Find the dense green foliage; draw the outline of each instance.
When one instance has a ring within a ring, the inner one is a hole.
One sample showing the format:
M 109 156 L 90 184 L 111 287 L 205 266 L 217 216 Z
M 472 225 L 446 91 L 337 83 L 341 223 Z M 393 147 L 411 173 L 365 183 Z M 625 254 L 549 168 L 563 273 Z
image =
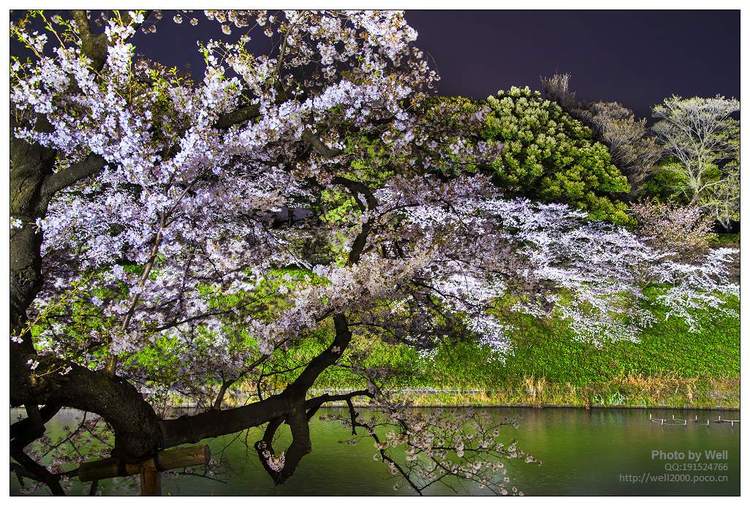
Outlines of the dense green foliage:
M 667 159 L 657 165 L 652 173 L 644 182 L 638 193 L 640 197 L 654 199 L 660 202 L 684 205 L 689 204 L 689 200 L 686 196 L 685 190 L 688 184 L 687 179 L 677 162 Z
M 555 102 L 544 99 L 539 92 L 524 88 L 512 88 L 506 92 L 502 91 L 486 100 L 492 111 L 486 117 L 483 135 L 486 139 L 500 140 L 505 144 L 502 153 L 490 165 L 500 185 L 512 191 L 535 198 L 568 203 L 580 209 L 588 211 L 593 219 L 604 219 L 623 224 L 631 221 L 626 212 L 626 205 L 619 199 L 630 191 L 628 181 L 612 163 L 610 152 L 606 146 L 593 140 L 593 131 L 567 113 Z

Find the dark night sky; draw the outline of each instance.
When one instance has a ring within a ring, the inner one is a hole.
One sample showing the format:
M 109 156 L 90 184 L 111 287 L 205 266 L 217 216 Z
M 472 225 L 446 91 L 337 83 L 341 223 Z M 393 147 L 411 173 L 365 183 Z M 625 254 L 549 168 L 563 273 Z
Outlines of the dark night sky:
M 406 17 L 419 32 L 417 45 L 431 54 L 442 77 L 439 92 L 443 94 L 460 94 L 483 97 L 513 85 L 538 87 L 539 76 L 560 72 L 573 73 L 572 87 L 580 98 L 616 100 L 628 105 L 642 115 L 647 114 L 651 105 L 672 94 L 686 96 L 723 94 L 740 98 L 740 11 L 409 11 Z
M 419 32 L 417 45 L 428 52 L 441 76 L 439 93 L 449 95 L 458 94 L 481 98 L 514 85 L 528 85 L 537 89 L 540 76 L 560 72 L 573 73 L 572 87 L 580 99 L 617 100 L 632 108 L 640 115 L 648 115 L 651 106 L 672 94 L 687 96 L 711 96 L 717 94 L 739 97 L 740 55 L 740 11 L 497 11 L 407 11 L 407 19 Z M 161 22 L 157 35 L 142 37 L 139 49 L 164 63 L 183 65 L 189 60 L 194 68 L 202 66 L 193 42 L 187 40 L 187 27 Z M 202 21 L 198 27 L 203 36 L 221 37 L 218 25 Z
M 407 19 L 420 33 L 416 44 L 430 54 L 431 63 L 442 76 L 438 92 L 447 95 L 459 94 L 482 98 L 513 85 L 527 85 L 538 89 L 540 76 L 561 72 L 573 73 L 572 87 L 580 98 L 586 100 L 617 100 L 632 108 L 641 116 L 648 116 L 652 105 L 673 94 L 685 96 L 711 96 L 717 94 L 740 97 L 740 11 L 520 11 L 516 10 L 474 11 L 444 11 L 407 11 Z M 170 22 L 173 13 L 165 11 L 165 17 L 156 34 L 135 36 L 138 51 L 167 65 L 190 66 L 199 78 L 203 65 L 195 43 L 196 39 L 222 38 L 218 23 L 207 22 L 199 13 L 200 24 L 195 28 Z M 253 38 L 253 44 L 268 40 L 260 35 Z

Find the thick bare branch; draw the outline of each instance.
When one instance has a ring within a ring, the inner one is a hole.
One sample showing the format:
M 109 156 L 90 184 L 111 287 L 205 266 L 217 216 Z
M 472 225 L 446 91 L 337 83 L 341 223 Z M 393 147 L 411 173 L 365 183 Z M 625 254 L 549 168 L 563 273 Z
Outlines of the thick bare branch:
M 42 186 L 41 193 L 43 197 L 48 200 L 56 193 L 86 178 L 94 175 L 102 169 L 107 162 L 100 156 L 92 153 L 79 162 L 69 167 L 51 175 L 46 178 Z

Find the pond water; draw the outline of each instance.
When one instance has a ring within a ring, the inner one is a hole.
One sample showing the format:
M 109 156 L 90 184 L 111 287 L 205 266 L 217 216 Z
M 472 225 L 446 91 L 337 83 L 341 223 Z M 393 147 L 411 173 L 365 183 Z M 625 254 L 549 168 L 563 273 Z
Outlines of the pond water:
M 740 413 L 729 411 L 654 410 L 640 409 L 486 408 L 491 416 L 501 418 L 510 416 L 518 422 L 518 428 L 507 427 L 506 437 L 517 440 L 519 447 L 542 461 L 541 465 L 510 461 L 507 472 L 512 484 L 528 495 L 738 495 L 740 490 L 740 424 L 714 423 L 718 419 L 738 419 Z M 382 463 L 373 460 L 374 448 L 371 439 L 363 439 L 355 445 L 345 444 L 350 438 L 349 430 L 340 424 L 315 418 L 311 423 L 313 451 L 303 459 L 295 474 L 283 485 L 275 486 L 261 466 L 251 444 L 260 438 L 260 430 L 252 429 L 248 433 L 249 451 L 244 441 L 245 434 L 217 438 L 208 442 L 214 456 L 223 453 L 222 464 L 212 478 L 167 473 L 162 480 L 163 493 L 173 495 L 380 495 L 411 494 L 411 490 L 403 486 L 394 491 L 396 482 Z M 135 478 L 118 478 L 102 482 L 99 489 L 102 494 L 131 494 L 139 491 Z M 75 416 L 75 412 L 63 412 L 48 426 L 52 432 Z M 673 417 L 687 420 L 687 425 L 655 424 L 650 418 L 665 418 L 670 423 Z M 89 486 L 73 479 L 70 491 L 75 494 L 87 494 Z M 466 485 L 456 490 L 461 494 L 482 494 L 488 491 Z M 11 494 L 23 494 L 16 479 L 11 476 Z M 453 493 L 448 488 L 435 488 L 426 492 L 436 494 Z M 31 493 L 47 493 L 41 488 Z

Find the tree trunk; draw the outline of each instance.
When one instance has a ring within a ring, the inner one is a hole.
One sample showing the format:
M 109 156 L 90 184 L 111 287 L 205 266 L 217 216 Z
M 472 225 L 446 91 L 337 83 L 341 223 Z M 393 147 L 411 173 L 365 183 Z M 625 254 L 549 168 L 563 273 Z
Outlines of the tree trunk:
M 37 357 L 28 327 L 27 312 L 42 287 L 42 259 L 41 255 L 42 233 L 36 226 L 36 219 L 44 217 L 52 193 L 44 190 L 53 182 L 53 190 L 63 189 L 56 184 L 62 179 L 64 183 L 71 184 L 96 170 L 101 164 L 90 158 L 61 178 L 56 175 L 52 178 L 55 155 L 53 151 L 14 138 L 11 130 L 10 149 L 10 218 L 22 220 L 22 226 L 11 231 L 10 252 L 10 294 L 11 332 L 14 337 L 10 345 L 10 401 L 12 406 L 58 405 L 76 408 L 100 414 L 115 430 L 117 451 L 123 459 L 134 460 L 151 454 L 161 445 L 161 434 L 157 418 L 153 410 L 132 385 L 119 378 L 109 378 L 102 374 L 52 357 Z M 33 374 L 28 364 L 29 360 L 39 362 Z

